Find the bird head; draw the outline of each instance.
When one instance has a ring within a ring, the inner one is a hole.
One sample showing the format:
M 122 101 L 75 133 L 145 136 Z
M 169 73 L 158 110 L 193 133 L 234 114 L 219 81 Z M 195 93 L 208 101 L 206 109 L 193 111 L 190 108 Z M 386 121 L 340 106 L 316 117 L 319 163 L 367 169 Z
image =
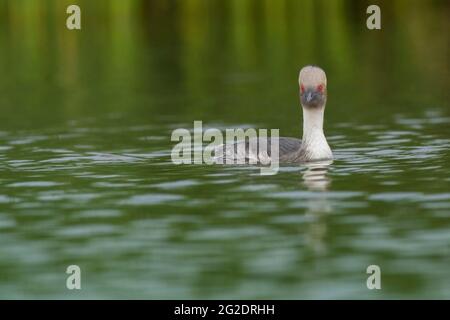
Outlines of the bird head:
M 309 109 L 323 108 L 325 106 L 327 95 L 327 81 L 325 72 L 320 68 L 316 66 L 306 66 L 301 69 L 299 76 L 300 98 L 302 106 Z

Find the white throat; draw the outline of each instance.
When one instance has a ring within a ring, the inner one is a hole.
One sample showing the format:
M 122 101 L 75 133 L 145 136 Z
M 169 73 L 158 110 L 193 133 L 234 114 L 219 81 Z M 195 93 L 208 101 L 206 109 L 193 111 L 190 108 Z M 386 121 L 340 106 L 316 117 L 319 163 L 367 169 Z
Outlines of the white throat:
M 302 148 L 304 153 L 308 160 L 312 161 L 313 160 L 332 159 L 332 153 L 325 136 L 323 130 L 324 111 L 324 107 L 315 109 L 311 109 L 303 107 L 303 129 Z

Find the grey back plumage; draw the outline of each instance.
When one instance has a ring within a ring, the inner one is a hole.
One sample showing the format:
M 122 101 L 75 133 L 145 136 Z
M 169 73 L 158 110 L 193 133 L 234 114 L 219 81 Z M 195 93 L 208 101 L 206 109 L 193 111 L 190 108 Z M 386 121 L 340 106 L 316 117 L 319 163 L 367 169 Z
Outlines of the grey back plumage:
M 222 163 L 238 163 L 238 159 L 245 163 L 254 163 L 267 162 L 271 156 L 272 138 L 257 138 L 257 140 L 252 139 L 243 141 L 239 141 L 231 145 L 221 145 L 215 148 L 215 160 Z M 279 144 L 279 162 L 298 162 L 300 155 L 300 151 L 302 143 L 300 139 L 285 137 L 278 138 Z M 261 147 L 266 143 L 268 147 Z

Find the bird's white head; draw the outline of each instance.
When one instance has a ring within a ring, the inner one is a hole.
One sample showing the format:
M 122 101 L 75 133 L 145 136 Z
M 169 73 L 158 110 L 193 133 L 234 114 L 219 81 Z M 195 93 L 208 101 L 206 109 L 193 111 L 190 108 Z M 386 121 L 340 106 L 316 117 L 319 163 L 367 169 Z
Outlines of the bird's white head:
M 299 76 L 300 99 L 303 107 L 309 109 L 324 108 L 326 103 L 327 93 L 327 80 L 325 72 L 319 67 L 315 66 L 306 66 L 301 69 Z

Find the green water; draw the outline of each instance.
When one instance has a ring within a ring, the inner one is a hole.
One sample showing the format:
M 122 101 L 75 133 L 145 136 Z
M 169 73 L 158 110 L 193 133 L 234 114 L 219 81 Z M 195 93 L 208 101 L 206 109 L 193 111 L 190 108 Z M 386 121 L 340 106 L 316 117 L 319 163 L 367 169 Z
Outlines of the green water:
M 300 299 L 323 298 L 450 298 L 450 203 L 449 10 L 448 1 L 390 1 L 382 6 L 382 31 L 368 31 L 365 26 L 365 2 L 329 1 L 158 1 L 79 1 L 83 11 L 82 31 L 65 30 L 65 1 L 5 1 L 0 6 L 0 298 L 273 298 Z M 298 100 L 297 70 L 309 63 L 319 64 L 328 74 L 328 99 L 324 129 L 336 159 L 331 165 L 283 166 L 276 176 L 261 176 L 257 167 L 173 165 L 170 158 L 172 129 L 193 128 L 193 120 L 202 120 L 205 127 L 226 128 L 246 127 L 279 128 L 282 136 L 301 136 L 301 111 Z M 82 269 L 82 290 L 66 290 L 66 267 L 75 263 Z M 382 290 L 368 290 L 366 269 L 370 264 L 381 267 Z

